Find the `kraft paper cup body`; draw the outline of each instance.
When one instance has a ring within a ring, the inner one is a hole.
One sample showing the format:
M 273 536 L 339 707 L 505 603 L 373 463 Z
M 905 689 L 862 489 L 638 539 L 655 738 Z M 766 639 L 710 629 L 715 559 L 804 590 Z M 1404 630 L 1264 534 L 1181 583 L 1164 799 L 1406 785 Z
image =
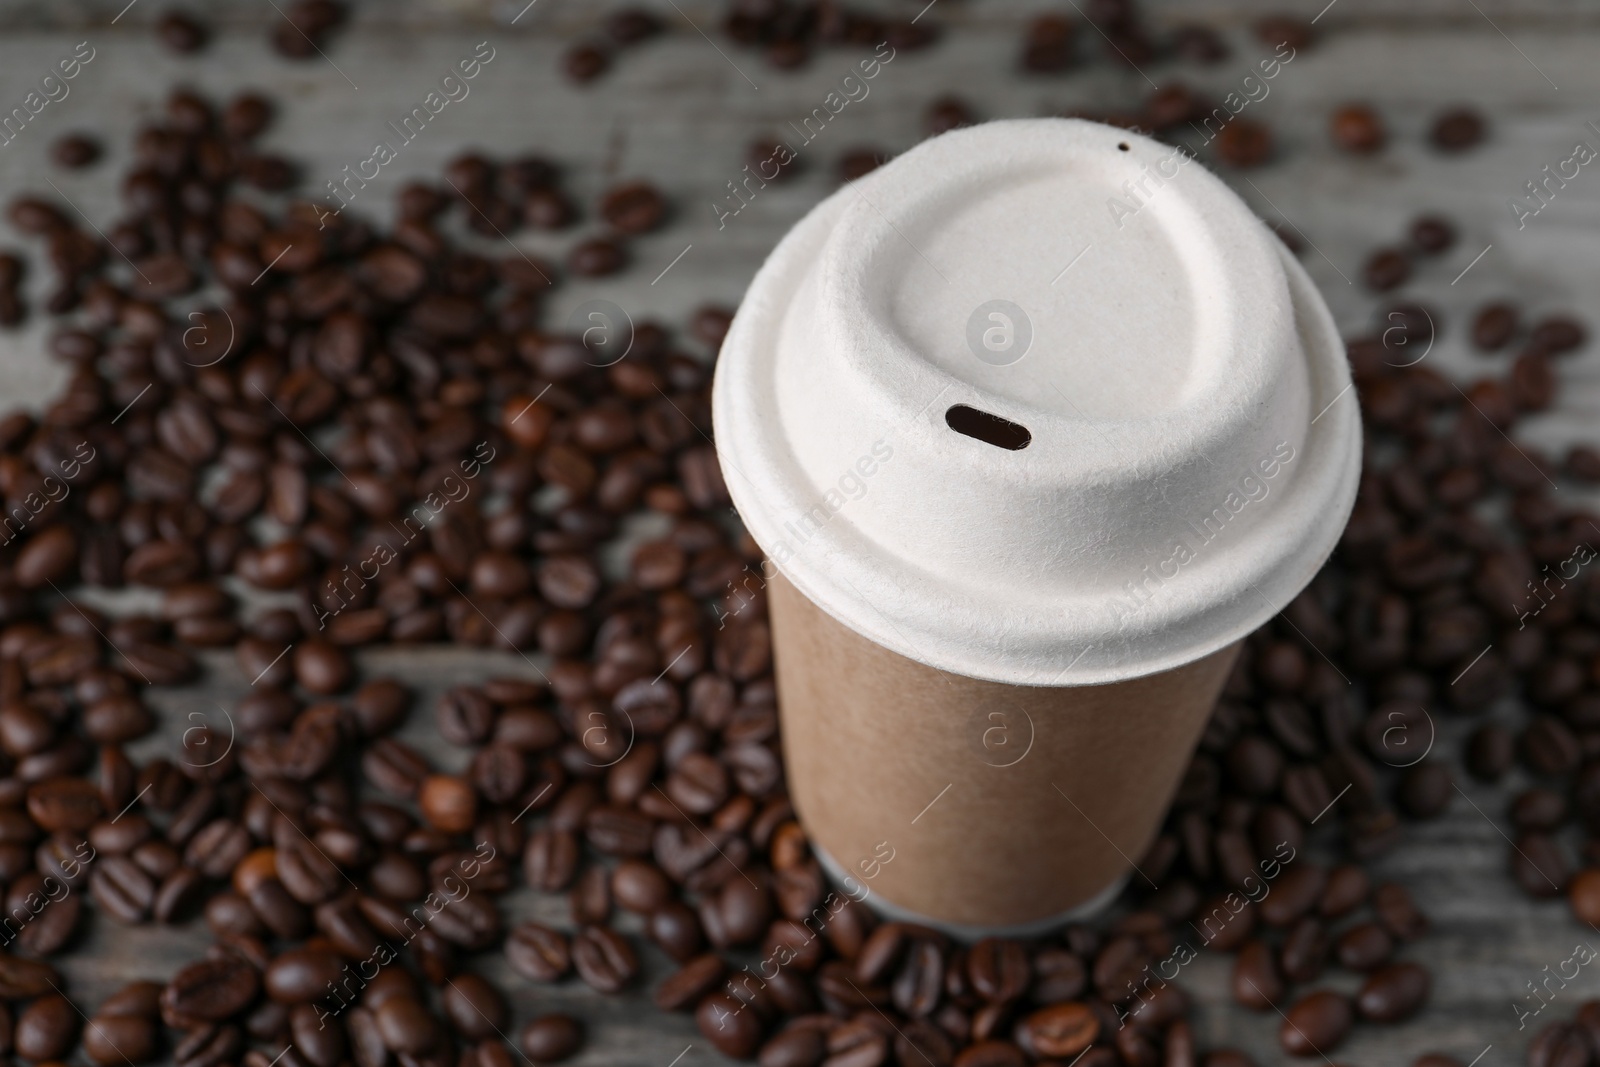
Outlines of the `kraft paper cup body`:
M 1238 651 L 1235 644 L 1176 669 L 1118 683 L 1080 687 L 1019 687 L 946 673 L 878 646 L 828 616 L 778 575 L 769 588 L 785 755 L 792 801 L 836 884 L 897 917 L 941 926 L 958 936 L 1027 935 L 1091 912 L 1110 899 L 1148 848 Z
M 1297 596 L 1334 548 L 1353 502 L 1360 468 L 1360 423 L 1342 347 L 1327 309 L 1297 262 L 1226 186 L 1179 150 L 1122 130 L 1076 120 L 1003 121 L 943 134 L 835 193 L 792 229 L 757 275 L 724 342 L 716 374 L 712 418 L 725 480 L 745 525 L 766 554 L 789 785 L 802 821 L 831 868 L 856 879 L 879 905 L 965 931 L 1026 927 L 1072 912 L 1110 892 L 1150 842 L 1242 639 Z

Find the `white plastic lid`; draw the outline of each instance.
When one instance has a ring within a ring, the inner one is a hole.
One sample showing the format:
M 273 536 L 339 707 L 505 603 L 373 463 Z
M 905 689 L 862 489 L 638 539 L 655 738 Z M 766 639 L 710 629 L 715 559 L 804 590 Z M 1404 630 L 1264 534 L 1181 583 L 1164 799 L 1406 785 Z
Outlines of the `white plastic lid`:
M 828 198 L 788 233 L 754 279 L 722 347 L 713 394 L 715 435 L 726 482 L 745 525 L 776 567 L 825 612 L 877 643 L 924 664 L 972 677 L 1019 684 L 1096 685 L 1181 666 L 1238 640 L 1282 609 L 1310 580 L 1335 546 L 1353 504 L 1360 468 L 1361 426 L 1342 345 L 1325 305 L 1296 260 L 1222 182 L 1174 148 L 1120 129 L 1078 120 L 1000 121 L 937 136 Z

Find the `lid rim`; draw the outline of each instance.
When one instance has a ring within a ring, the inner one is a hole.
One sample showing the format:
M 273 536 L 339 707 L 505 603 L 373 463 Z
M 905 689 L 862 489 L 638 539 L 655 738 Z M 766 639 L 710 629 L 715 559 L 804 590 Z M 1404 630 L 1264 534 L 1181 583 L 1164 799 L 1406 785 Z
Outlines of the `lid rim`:
M 1303 442 L 1304 459 L 1282 492 L 1298 495 L 1297 506 L 1254 519 L 1220 558 L 1244 569 L 1226 577 L 1235 588 L 1222 590 L 1216 565 L 1184 572 L 1185 604 L 1142 620 L 1088 610 L 1060 618 L 1075 606 L 1056 595 L 987 601 L 938 584 L 911 561 L 875 552 L 847 516 L 825 519 L 795 547 L 793 520 L 817 503 L 782 435 L 777 413 L 761 414 L 763 390 L 774 378 L 772 351 L 775 325 L 789 312 L 796 289 L 847 207 L 847 189 L 834 194 L 785 237 L 757 276 L 728 334 L 713 385 L 713 418 L 719 456 L 730 469 L 727 485 L 751 535 L 799 591 L 833 618 L 877 644 L 935 668 L 979 679 L 1022 685 L 1097 685 L 1174 669 L 1234 644 L 1276 614 L 1306 586 L 1336 547 L 1358 487 L 1362 443 L 1357 405 L 1337 403 L 1349 386 L 1349 371 L 1332 318 L 1302 266 L 1272 238 L 1289 292 L 1291 316 L 1303 355 L 1311 421 Z M 882 594 L 872 601 L 861 593 L 862 584 Z M 764 493 L 744 471 L 767 483 Z

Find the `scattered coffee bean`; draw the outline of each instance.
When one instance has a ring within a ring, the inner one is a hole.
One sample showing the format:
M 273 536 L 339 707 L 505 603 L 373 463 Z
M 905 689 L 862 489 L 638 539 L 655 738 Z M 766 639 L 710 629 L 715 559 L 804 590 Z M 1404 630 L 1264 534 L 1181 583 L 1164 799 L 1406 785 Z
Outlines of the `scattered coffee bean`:
M 52 158 L 57 165 L 69 169 L 78 169 L 86 167 L 98 160 L 101 152 L 98 142 L 85 134 L 69 134 L 56 140 L 52 146 Z
M 205 46 L 209 35 L 204 25 L 187 12 L 177 9 L 170 9 L 162 15 L 157 24 L 157 32 L 163 44 L 172 51 L 181 54 L 193 53 Z
M 1350 154 L 1365 155 L 1375 153 L 1383 148 L 1387 139 L 1385 127 L 1377 112 L 1367 104 L 1350 104 L 1339 108 L 1333 113 L 1330 123 L 1330 131 L 1335 145 Z
M 1453 247 L 1457 237 L 1455 228 L 1449 220 L 1437 215 L 1425 215 L 1414 220 L 1409 229 L 1408 234 L 1411 246 L 1420 254 L 1430 256 L 1439 254 Z
M 1069 69 L 1074 63 L 1075 24 L 1068 18 L 1057 15 L 1042 15 L 1033 19 L 1026 30 L 1021 58 L 1021 67 L 1026 71 L 1037 73 L 1058 73 Z
M 1437 117 L 1430 130 L 1430 139 L 1436 148 L 1447 153 L 1457 153 L 1472 148 L 1482 141 L 1485 135 L 1485 123 L 1480 113 L 1470 108 L 1455 108 L 1446 111 Z
M 567 263 L 573 274 L 583 277 L 597 277 L 613 274 L 622 269 L 626 262 L 626 254 L 617 242 L 604 238 L 595 238 L 576 245 L 569 253 Z
M 1243 169 L 1259 166 L 1267 162 L 1273 154 L 1273 138 L 1269 128 L 1263 124 L 1241 117 L 1236 117 L 1222 128 L 1215 141 L 1217 155 L 1222 162 L 1231 166 Z
M 604 50 L 594 45 L 584 44 L 575 46 L 567 51 L 563 60 L 563 68 L 569 80 L 578 84 L 585 84 L 593 81 L 606 71 L 610 64 L 609 54 Z
M 1404 253 L 1397 249 L 1387 248 L 1374 253 L 1368 260 L 1363 269 L 1363 278 L 1369 288 L 1378 292 L 1389 291 L 1401 285 L 1409 278 L 1411 270 L 1410 263 Z
M 606 193 L 601 203 L 600 214 L 619 233 L 633 235 L 645 233 L 655 229 L 661 224 L 666 212 L 665 200 L 655 187 L 645 182 L 634 182 L 615 187 Z
M 519 1036 L 518 1044 L 524 1055 L 534 1062 L 541 1063 L 559 1062 L 572 1056 L 580 1050 L 584 1041 L 583 1025 L 575 1018 L 565 1014 L 547 1014 L 534 1019 L 524 1027 Z
M 1515 305 L 1501 302 L 1487 305 L 1480 309 L 1473 321 L 1472 330 L 1472 339 L 1475 346 L 1482 351 L 1490 352 L 1497 351 L 1505 346 L 1516 333 L 1519 323 L 1519 314 Z
M 1313 43 L 1314 31 L 1310 23 L 1301 19 L 1285 15 L 1271 15 L 1260 19 L 1254 24 L 1253 30 L 1259 41 L 1271 48 L 1287 47 L 1295 52 L 1303 51 Z
M 1326 1055 L 1337 1047 L 1348 1033 L 1353 1023 L 1351 1000 L 1339 993 L 1324 990 L 1307 994 L 1288 1008 L 1279 1031 L 1279 1044 L 1289 1055 L 1304 1056 Z

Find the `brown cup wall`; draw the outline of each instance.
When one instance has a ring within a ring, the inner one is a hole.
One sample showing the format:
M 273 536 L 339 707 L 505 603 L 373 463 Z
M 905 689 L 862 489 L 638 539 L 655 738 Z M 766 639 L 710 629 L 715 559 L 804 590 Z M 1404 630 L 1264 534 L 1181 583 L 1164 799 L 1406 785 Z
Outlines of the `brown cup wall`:
M 1106 686 L 1022 687 L 947 673 L 887 650 L 831 618 L 778 575 L 769 590 L 786 767 L 792 800 L 811 839 L 877 898 L 941 923 L 997 928 L 1049 919 L 1090 900 L 1131 868 L 1152 841 L 1238 652 L 1236 644 L 1177 669 Z

